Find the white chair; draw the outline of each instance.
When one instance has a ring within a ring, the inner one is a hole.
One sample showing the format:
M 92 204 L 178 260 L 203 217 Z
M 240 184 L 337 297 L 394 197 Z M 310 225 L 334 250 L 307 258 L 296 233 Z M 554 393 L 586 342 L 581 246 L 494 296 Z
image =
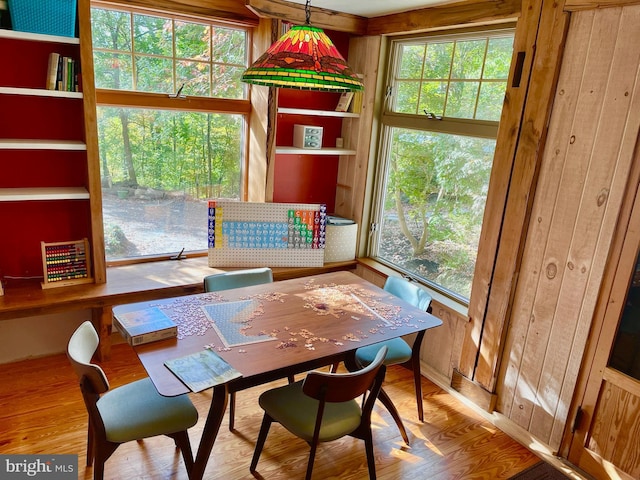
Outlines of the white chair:
M 122 443 L 162 435 L 172 437 L 176 445 L 181 450 L 186 469 L 190 475 L 193 464 L 193 457 L 187 430 L 198 422 L 198 412 L 187 395 L 172 397 L 162 397 L 148 377 L 111 390 L 107 378 L 100 366 L 90 363 L 99 343 L 99 336 L 90 321 L 86 321 L 78 327 L 69 340 L 67 352 L 70 361 L 80 381 L 80 387 L 88 414 L 87 466 L 94 465 L 94 480 L 102 480 L 104 475 L 104 463 Z

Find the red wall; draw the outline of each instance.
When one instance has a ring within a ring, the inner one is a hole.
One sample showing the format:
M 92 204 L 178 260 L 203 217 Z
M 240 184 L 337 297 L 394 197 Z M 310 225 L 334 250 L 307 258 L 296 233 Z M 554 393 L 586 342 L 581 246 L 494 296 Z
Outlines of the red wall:
M 309 154 L 299 155 L 277 154 L 275 160 L 273 201 L 291 203 L 323 203 L 327 205 L 327 211 L 332 214 L 335 209 L 335 199 L 339 157 L 335 155 L 314 155 L 311 150 Z M 341 137 L 342 119 L 334 117 L 324 117 L 301 115 L 278 114 L 277 119 L 276 146 L 293 146 L 293 125 L 298 124 L 323 127 L 322 147 L 335 147 L 337 137 Z M 278 89 L 278 106 L 286 108 L 298 108 L 322 110 L 334 110 L 339 100 L 340 93 L 318 92 L 290 89 Z M 349 35 L 341 32 L 325 31 L 345 58 L 348 49 Z

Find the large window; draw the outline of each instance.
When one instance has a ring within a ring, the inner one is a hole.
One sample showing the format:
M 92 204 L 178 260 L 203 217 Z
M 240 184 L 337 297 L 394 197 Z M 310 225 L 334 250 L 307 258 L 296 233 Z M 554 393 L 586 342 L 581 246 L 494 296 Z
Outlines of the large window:
M 248 110 L 247 89 L 239 80 L 247 64 L 248 30 L 205 21 L 152 13 L 139 13 L 96 6 L 92 10 L 92 26 L 95 78 L 97 93 L 98 136 L 101 167 L 106 253 L 108 261 L 145 256 L 173 255 L 181 251 L 201 251 L 207 248 L 207 226 L 206 202 L 208 198 L 242 198 L 244 155 L 246 148 L 246 114 Z
M 370 255 L 412 276 L 418 277 L 452 297 L 465 301 L 469 298 L 498 128 L 512 53 L 513 31 L 509 29 L 440 36 L 401 39 L 391 42 L 386 98 L 382 120 L 382 130 L 374 214 L 375 218 Z

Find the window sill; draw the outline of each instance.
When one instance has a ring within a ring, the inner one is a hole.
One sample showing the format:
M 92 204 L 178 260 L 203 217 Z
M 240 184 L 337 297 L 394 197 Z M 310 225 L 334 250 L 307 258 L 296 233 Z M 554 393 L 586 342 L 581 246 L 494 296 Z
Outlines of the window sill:
M 431 289 L 428 285 L 421 284 L 429 293 L 432 297 L 434 301 L 466 318 L 468 315 L 468 306 L 452 299 L 435 290 Z M 371 258 L 358 258 L 358 264 L 362 267 L 373 271 L 385 276 L 398 275 L 401 273 Z
M 101 308 L 121 304 L 203 292 L 203 280 L 204 276 L 228 270 L 209 267 L 206 255 L 174 261 L 162 261 L 115 266 L 107 269 L 107 282 L 102 284 L 88 284 L 44 290 L 40 286 L 39 282 L 31 281 L 7 286 L 4 296 L 0 296 L 0 320 L 89 308 Z M 355 269 L 358 262 L 354 261 L 329 263 L 321 267 L 281 267 L 273 268 L 274 281 L 342 270 Z

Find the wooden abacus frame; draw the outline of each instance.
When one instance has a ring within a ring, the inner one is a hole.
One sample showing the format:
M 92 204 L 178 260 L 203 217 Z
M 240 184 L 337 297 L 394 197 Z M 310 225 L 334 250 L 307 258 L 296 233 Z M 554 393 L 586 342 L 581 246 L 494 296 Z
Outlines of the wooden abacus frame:
M 88 238 L 75 241 L 49 243 L 41 242 L 44 280 L 41 285 L 43 289 L 89 283 L 93 283 L 93 279 L 91 275 L 91 261 Z

